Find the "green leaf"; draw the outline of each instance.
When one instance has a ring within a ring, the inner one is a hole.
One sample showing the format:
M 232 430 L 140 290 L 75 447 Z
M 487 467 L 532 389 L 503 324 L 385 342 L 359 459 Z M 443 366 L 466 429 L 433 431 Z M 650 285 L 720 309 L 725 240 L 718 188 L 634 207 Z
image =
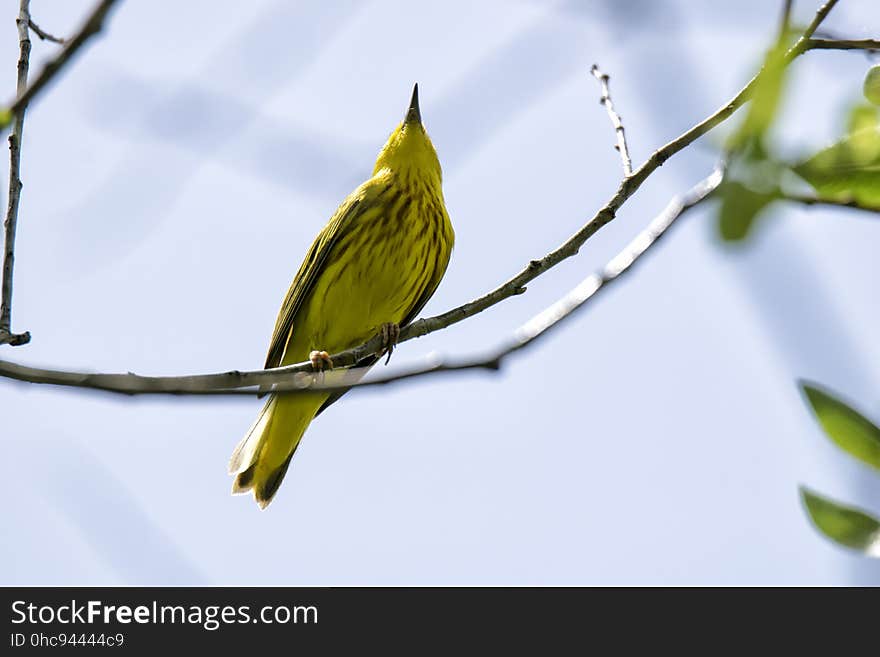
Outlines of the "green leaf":
M 800 385 L 805 394 L 810 405 L 825 433 L 842 449 L 863 462 L 880 470 L 880 429 L 865 417 L 828 392 L 806 382 L 801 382 Z
M 0 109 L 0 130 L 4 130 L 12 121 L 12 113 L 7 109 Z
M 774 119 L 780 104 L 784 85 L 786 68 L 785 56 L 787 48 L 783 39 L 768 52 L 753 91 L 746 118 L 732 137 L 729 146 L 731 150 L 736 150 L 750 143 L 763 141 L 764 136 Z
M 821 496 L 801 486 L 799 490 L 804 506 L 814 525 L 820 532 L 833 541 L 841 545 L 864 553 L 869 556 L 880 557 L 880 521 L 861 510 L 842 505 L 830 499 Z
M 880 64 L 869 69 L 864 82 L 863 91 L 865 98 L 874 105 L 880 105 Z
M 793 170 L 813 186 L 821 197 L 845 200 L 852 200 L 869 205 L 880 204 L 880 113 L 877 108 L 864 104 L 853 107 L 848 120 L 848 134 L 838 142 L 822 150 L 803 162 L 794 166 Z
M 737 181 L 731 181 L 723 184 L 718 191 L 721 201 L 719 220 L 720 235 L 723 240 L 729 242 L 741 241 L 748 236 L 758 216 L 777 196 L 776 190 L 762 192 Z
M 847 134 L 851 134 L 872 128 L 877 129 L 880 124 L 880 108 L 864 103 L 856 103 L 849 111 L 847 118 Z
M 785 80 L 787 43 L 792 35 L 788 34 L 782 37 L 768 53 L 753 88 L 746 117 L 728 141 L 728 163 L 726 180 L 717 193 L 721 200 L 718 222 L 719 235 L 725 242 L 740 242 L 748 237 L 758 216 L 780 195 L 779 186 L 782 167 L 769 154 L 765 137 L 775 118 L 779 108 Z

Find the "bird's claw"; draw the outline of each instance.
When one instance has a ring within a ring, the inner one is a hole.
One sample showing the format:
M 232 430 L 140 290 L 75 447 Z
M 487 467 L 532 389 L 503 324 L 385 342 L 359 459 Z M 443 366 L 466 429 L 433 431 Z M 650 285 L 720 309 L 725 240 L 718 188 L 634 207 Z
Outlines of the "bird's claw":
M 327 351 L 312 350 L 309 355 L 309 359 L 315 372 L 322 372 L 327 369 L 333 369 L 333 362 Z
M 387 365 L 390 359 L 392 353 L 397 344 L 400 334 L 400 328 L 398 324 L 394 323 L 384 323 L 380 328 L 380 333 L 382 341 L 383 350 L 381 355 L 388 354 L 385 363 Z

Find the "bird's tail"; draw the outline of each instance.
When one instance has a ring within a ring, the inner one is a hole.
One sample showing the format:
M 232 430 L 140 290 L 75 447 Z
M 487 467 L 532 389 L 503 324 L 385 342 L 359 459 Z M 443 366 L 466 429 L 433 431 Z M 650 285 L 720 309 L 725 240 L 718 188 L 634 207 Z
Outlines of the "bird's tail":
M 286 473 L 294 453 L 306 429 L 327 396 L 307 393 L 298 395 L 270 396 L 251 428 L 235 449 L 230 460 L 229 473 L 235 476 L 232 494 L 241 494 L 252 490 L 256 501 L 263 509 L 269 504 L 277 491 Z

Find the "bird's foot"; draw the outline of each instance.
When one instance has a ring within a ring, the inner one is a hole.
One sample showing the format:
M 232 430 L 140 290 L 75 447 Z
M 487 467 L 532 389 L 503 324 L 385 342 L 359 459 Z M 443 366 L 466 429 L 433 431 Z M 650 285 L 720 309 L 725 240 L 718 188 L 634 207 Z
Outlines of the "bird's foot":
M 398 342 L 400 334 L 400 328 L 398 324 L 394 323 L 385 323 L 380 328 L 380 333 L 382 341 L 383 350 L 381 355 L 387 354 L 387 356 L 385 364 L 387 365 L 390 360 L 391 355 Z
M 333 369 L 333 362 L 328 352 L 324 351 L 315 350 L 310 352 L 309 359 L 315 372 L 322 372 L 328 369 Z

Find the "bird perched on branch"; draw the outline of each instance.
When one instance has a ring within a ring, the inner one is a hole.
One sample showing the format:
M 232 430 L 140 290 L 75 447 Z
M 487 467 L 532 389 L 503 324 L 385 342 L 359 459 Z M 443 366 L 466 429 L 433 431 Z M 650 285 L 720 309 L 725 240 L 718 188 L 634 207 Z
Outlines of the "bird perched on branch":
M 267 369 L 310 360 L 317 371 L 333 367 L 329 355 L 354 347 L 381 333 L 388 354 L 393 348 L 401 327 L 413 321 L 434 292 L 446 270 L 454 243 L 454 234 L 442 194 L 441 167 L 435 149 L 422 124 L 416 84 L 404 121 L 394 130 L 379 153 L 372 176 L 345 199 L 313 242 L 287 293 L 276 322 L 265 365 Z M 235 476 L 233 494 L 252 490 L 257 503 L 264 509 L 277 492 L 296 449 L 312 419 L 343 394 L 316 391 L 291 395 L 271 394 L 258 417 L 232 455 L 228 471 Z M 379 357 L 373 355 L 357 366 L 371 366 Z

